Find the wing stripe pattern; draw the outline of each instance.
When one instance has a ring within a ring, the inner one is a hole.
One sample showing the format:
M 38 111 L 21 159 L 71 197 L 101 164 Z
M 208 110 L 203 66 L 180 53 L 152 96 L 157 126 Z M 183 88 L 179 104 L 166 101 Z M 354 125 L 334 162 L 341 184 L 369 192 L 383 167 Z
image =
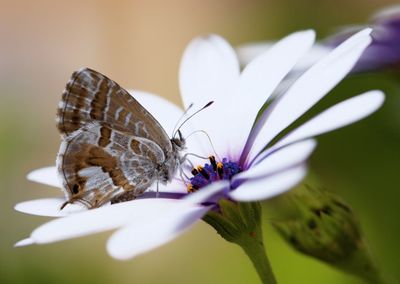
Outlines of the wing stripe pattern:
M 58 171 L 63 183 L 65 194 L 69 202 L 81 202 L 89 208 L 97 207 L 109 201 L 118 202 L 134 198 L 144 192 L 159 176 L 158 171 L 165 162 L 176 164 L 171 160 L 172 150 L 172 145 L 167 134 L 155 119 L 126 91 L 113 81 L 98 72 L 88 69 L 83 69 L 73 73 L 62 95 L 62 99 L 57 112 L 57 126 L 63 138 L 57 160 Z

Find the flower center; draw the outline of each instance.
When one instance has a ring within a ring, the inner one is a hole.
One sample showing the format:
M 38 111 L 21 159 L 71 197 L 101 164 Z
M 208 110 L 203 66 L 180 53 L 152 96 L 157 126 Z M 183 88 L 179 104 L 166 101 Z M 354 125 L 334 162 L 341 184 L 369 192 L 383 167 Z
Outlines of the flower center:
M 229 180 L 236 174 L 242 171 L 241 167 L 235 162 L 230 161 L 226 158 L 223 158 L 221 162 L 216 162 L 214 155 L 209 157 L 210 164 L 207 163 L 203 166 L 197 166 L 197 168 L 193 168 L 191 172 L 193 176 L 190 178 L 190 182 L 187 187 L 188 193 L 194 192 L 203 187 L 215 181 L 222 180 Z

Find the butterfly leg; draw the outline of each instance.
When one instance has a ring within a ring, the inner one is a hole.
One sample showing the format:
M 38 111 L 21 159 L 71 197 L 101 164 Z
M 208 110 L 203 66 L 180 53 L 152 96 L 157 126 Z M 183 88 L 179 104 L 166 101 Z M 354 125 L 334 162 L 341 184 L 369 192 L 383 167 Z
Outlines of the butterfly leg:
M 185 185 L 186 186 L 187 186 L 187 182 L 186 181 L 190 179 L 183 170 L 182 161 L 181 159 L 179 162 L 178 160 L 178 167 L 181 180 Z M 192 166 L 193 169 L 193 164 L 188 160 L 184 160 L 183 162 L 188 161 Z
M 94 206 L 91 202 L 94 192 L 90 191 L 83 191 L 71 197 L 65 202 L 64 202 L 60 208 L 60 210 L 63 210 L 68 204 L 72 204 L 76 202 L 77 202 L 85 206 L 86 208 L 91 209 L 99 206 Z

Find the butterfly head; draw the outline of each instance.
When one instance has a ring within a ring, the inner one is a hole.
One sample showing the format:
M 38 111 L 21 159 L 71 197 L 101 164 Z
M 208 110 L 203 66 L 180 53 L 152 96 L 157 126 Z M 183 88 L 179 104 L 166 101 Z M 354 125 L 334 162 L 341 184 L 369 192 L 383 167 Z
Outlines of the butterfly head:
M 171 139 L 171 143 L 175 151 L 179 152 L 185 149 L 185 146 L 186 142 L 180 130 L 177 131 L 179 137 L 174 137 Z

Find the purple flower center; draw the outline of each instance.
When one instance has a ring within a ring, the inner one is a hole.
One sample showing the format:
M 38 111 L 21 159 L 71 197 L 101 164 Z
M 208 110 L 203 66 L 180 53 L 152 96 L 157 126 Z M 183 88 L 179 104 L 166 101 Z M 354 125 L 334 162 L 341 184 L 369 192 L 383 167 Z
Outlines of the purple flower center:
M 193 168 L 191 172 L 193 176 L 190 178 L 190 182 L 187 187 L 188 193 L 194 192 L 203 187 L 215 181 L 222 180 L 229 180 L 236 174 L 242 171 L 241 167 L 235 162 L 230 161 L 226 158 L 223 158 L 221 162 L 216 162 L 214 155 L 209 157 L 210 164 L 206 162 L 204 166 L 198 166 L 197 168 Z

